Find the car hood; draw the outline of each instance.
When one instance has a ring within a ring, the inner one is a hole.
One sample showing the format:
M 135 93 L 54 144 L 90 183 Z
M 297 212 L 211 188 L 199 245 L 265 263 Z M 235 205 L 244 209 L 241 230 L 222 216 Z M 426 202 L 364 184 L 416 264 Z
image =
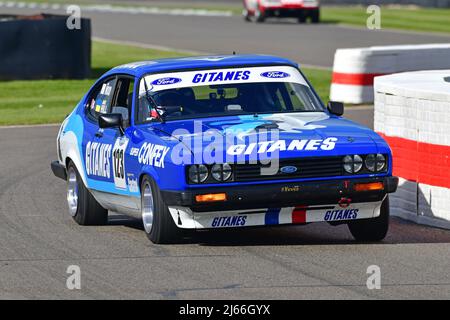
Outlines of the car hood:
M 246 155 L 246 160 L 250 160 L 255 156 L 263 157 L 274 143 L 278 145 L 271 150 L 279 153 L 278 158 L 286 158 L 312 156 L 329 156 L 360 153 L 361 154 L 383 152 L 384 142 L 377 134 L 368 128 L 355 123 L 349 120 L 322 112 L 305 112 L 301 113 L 288 113 L 248 115 L 180 120 L 157 124 L 153 127 L 169 138 L 173 147 L 181 141 L 196 157 L 213 147 L 215 153 L 240 156 Z M 251 153 L 248 147 L 255 143 Z M 262 150 L 266 152 L 258 152 Z

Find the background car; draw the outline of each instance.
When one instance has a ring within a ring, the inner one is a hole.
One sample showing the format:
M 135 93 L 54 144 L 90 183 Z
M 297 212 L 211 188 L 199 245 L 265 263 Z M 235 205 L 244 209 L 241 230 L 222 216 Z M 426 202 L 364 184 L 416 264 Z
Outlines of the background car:
M 246 21 L 250 21 L 254 20 L 257 22 L 264 22 L 266 18 L 273 17 L 281 18 L 286 17 L 297 18 L 299 23 L 305 23 L 309 18 L 312 23 L 319 23 L 320 19 L 320 14 L 319 1 L 313 0 L 244 0 L 244 6 L 243 15 Z

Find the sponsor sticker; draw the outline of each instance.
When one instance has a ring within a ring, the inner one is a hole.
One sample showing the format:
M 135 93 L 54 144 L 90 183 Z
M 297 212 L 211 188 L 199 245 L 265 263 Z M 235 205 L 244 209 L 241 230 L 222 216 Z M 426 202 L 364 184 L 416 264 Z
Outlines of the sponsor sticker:
M 167 77 L 163 78 L 157 79 L 150 83 L 153 85 L 170 85 L 178 83 L 182 81 L 182 79 L 173 77 Z
M 247 218 L 246 214 L 241 216 L 237 216 L 219 217 L 215 217 L 212 221 L 211 226 L 215 228 L 220 227 L 221 227 L 245 226 Z
M 244 70 L 237 70 L 235 71 L 220 72 L 222 71 L 199 73 L 195 74 L 192 80 L 193 83 L 218 82 L 232 81 L 243 80 L 248 80 L 250 76 L 250 71 L 248 70 L 242 71 Z
M 305 139 L 299 140 L 297 139 L 287 143 L 285 140 L 270 141 L 266 141 L 257 143 L 243 144 L 238 144 L 230 146 L 227 150 L 227 153 L 234 156 L 244 154 L 246 155 L 251 154 L 256 151 L 256 153 L 269 153 L 279 151 L 292 151 L 296 150 L 300 151 L 305 150 L 310 151 L 319 150 L 333 150 L 338 139 L 334 137 L 331 137 L 323 140 L 319 139 L 315 139 L 311 140 Z
M 170 148 L 165 146 L 145 142 L 139 150 L 138 155 L 138 162 L 142 164 L 154 166 L 155 167 L 164 168 L 164 161 L 167 154 Z
M 89 141 L 86 146 L 85 156 L 86 174 L 106 178 L 110 178 L 111 170 L 111 163 L 110 161 L 111 157 L 112 145 Z
M 330 210 L 326 211 L 324 218 L 325 221 L 333 221 L 346 220 L 350 220 L 357 219 L 359 209 L 342 209 L 338 210 Z
M 277 71 L 268 71 L 260 74 L 262 77 L 271 78 L 285 78 L 290 77 L 290 74 L 286 73 L 287 72 Z

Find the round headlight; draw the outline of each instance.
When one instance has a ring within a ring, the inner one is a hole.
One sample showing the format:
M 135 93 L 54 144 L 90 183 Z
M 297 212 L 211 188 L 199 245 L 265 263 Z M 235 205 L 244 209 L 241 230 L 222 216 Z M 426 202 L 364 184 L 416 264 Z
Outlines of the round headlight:
M 231 176 L 232 172 L 232 170 L 231 166 L 227 163 L 223 164 L 217 164 L 213 165 L 212 170 L 211 168 L 211 173 L 214 179 L 218 181 L 224 181 L 228 180 Z
M 343 158 L 343 162 L 344 170 L 348 173 L 355 173 L 359 172 L 362 168 L 363 164 L 363 159 L 358 155 L 354 155 L 352 156 L 348 155 Z
M 382 154 L 377 154 L 376 159 L 376 170 L 378 171 L 383 171 L 386 165 L 386 159 L 384 155 Z
M 188 169 L 189 180 L 194 183 L 201 183 L 205 181 L 207 179 L 208 175 L 208 170 L 206 166 L 204 165 L 193 165 Z
M 368 170 L 372 172 L 377 171 L 381 171 L 385 168 L 386 164 L 386 160 L 384 155 L 380 154 L 369 154 L 368 156 L 367 154 L 365 161 L 365 165 Z
M 366 156 L 365 161 L 365 165 L 368 170 L 373 172 L 375 171 L 376 161 L 376 155 L 374 154 L 370 154 Z

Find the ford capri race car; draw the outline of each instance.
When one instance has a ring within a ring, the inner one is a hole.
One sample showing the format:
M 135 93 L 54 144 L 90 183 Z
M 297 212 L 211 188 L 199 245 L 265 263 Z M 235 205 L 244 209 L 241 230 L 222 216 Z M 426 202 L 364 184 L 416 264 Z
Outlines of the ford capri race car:
M 318 0 L 243 0 L 244 7 L 243 14 L 245 20 L 250 21 L 254 20 L 257 22 L 264 22 L 266 18 L 275 17 L 281 18 L 284 17 L 297 18 L 299 23 L 305 23 L 309 18 L 312 23 L 319 23 L 320 19 L 320 9 Z
M 57 139 L 57 160 L 51 163 L 53 174 L 67 181 L 67 201 L 70 214 L 79 225 L 99 225 L 107 223 L 109 210 L 142 218 L 145 231 L 153 243 L 173 243 L 195 230 L 222 228 L 303 224 L 324 221 L 332 225 L 347 224 L 354 237 L 361 241 L 374 241 L 384 239 L 388 228 L 389 216 L 388 194 L 396 190 L 398 179 L 392 176 L 392 158 L 390 148 L 382 138 L 371 130 L 343 118 L 343 105 L 332 101 L 325 107 L 297 64 L 282 58 L 259 55 L 231 55 L 181 58 L 139 62 L 117 67 L 104 74 L 92 87 L 62 124 Z

